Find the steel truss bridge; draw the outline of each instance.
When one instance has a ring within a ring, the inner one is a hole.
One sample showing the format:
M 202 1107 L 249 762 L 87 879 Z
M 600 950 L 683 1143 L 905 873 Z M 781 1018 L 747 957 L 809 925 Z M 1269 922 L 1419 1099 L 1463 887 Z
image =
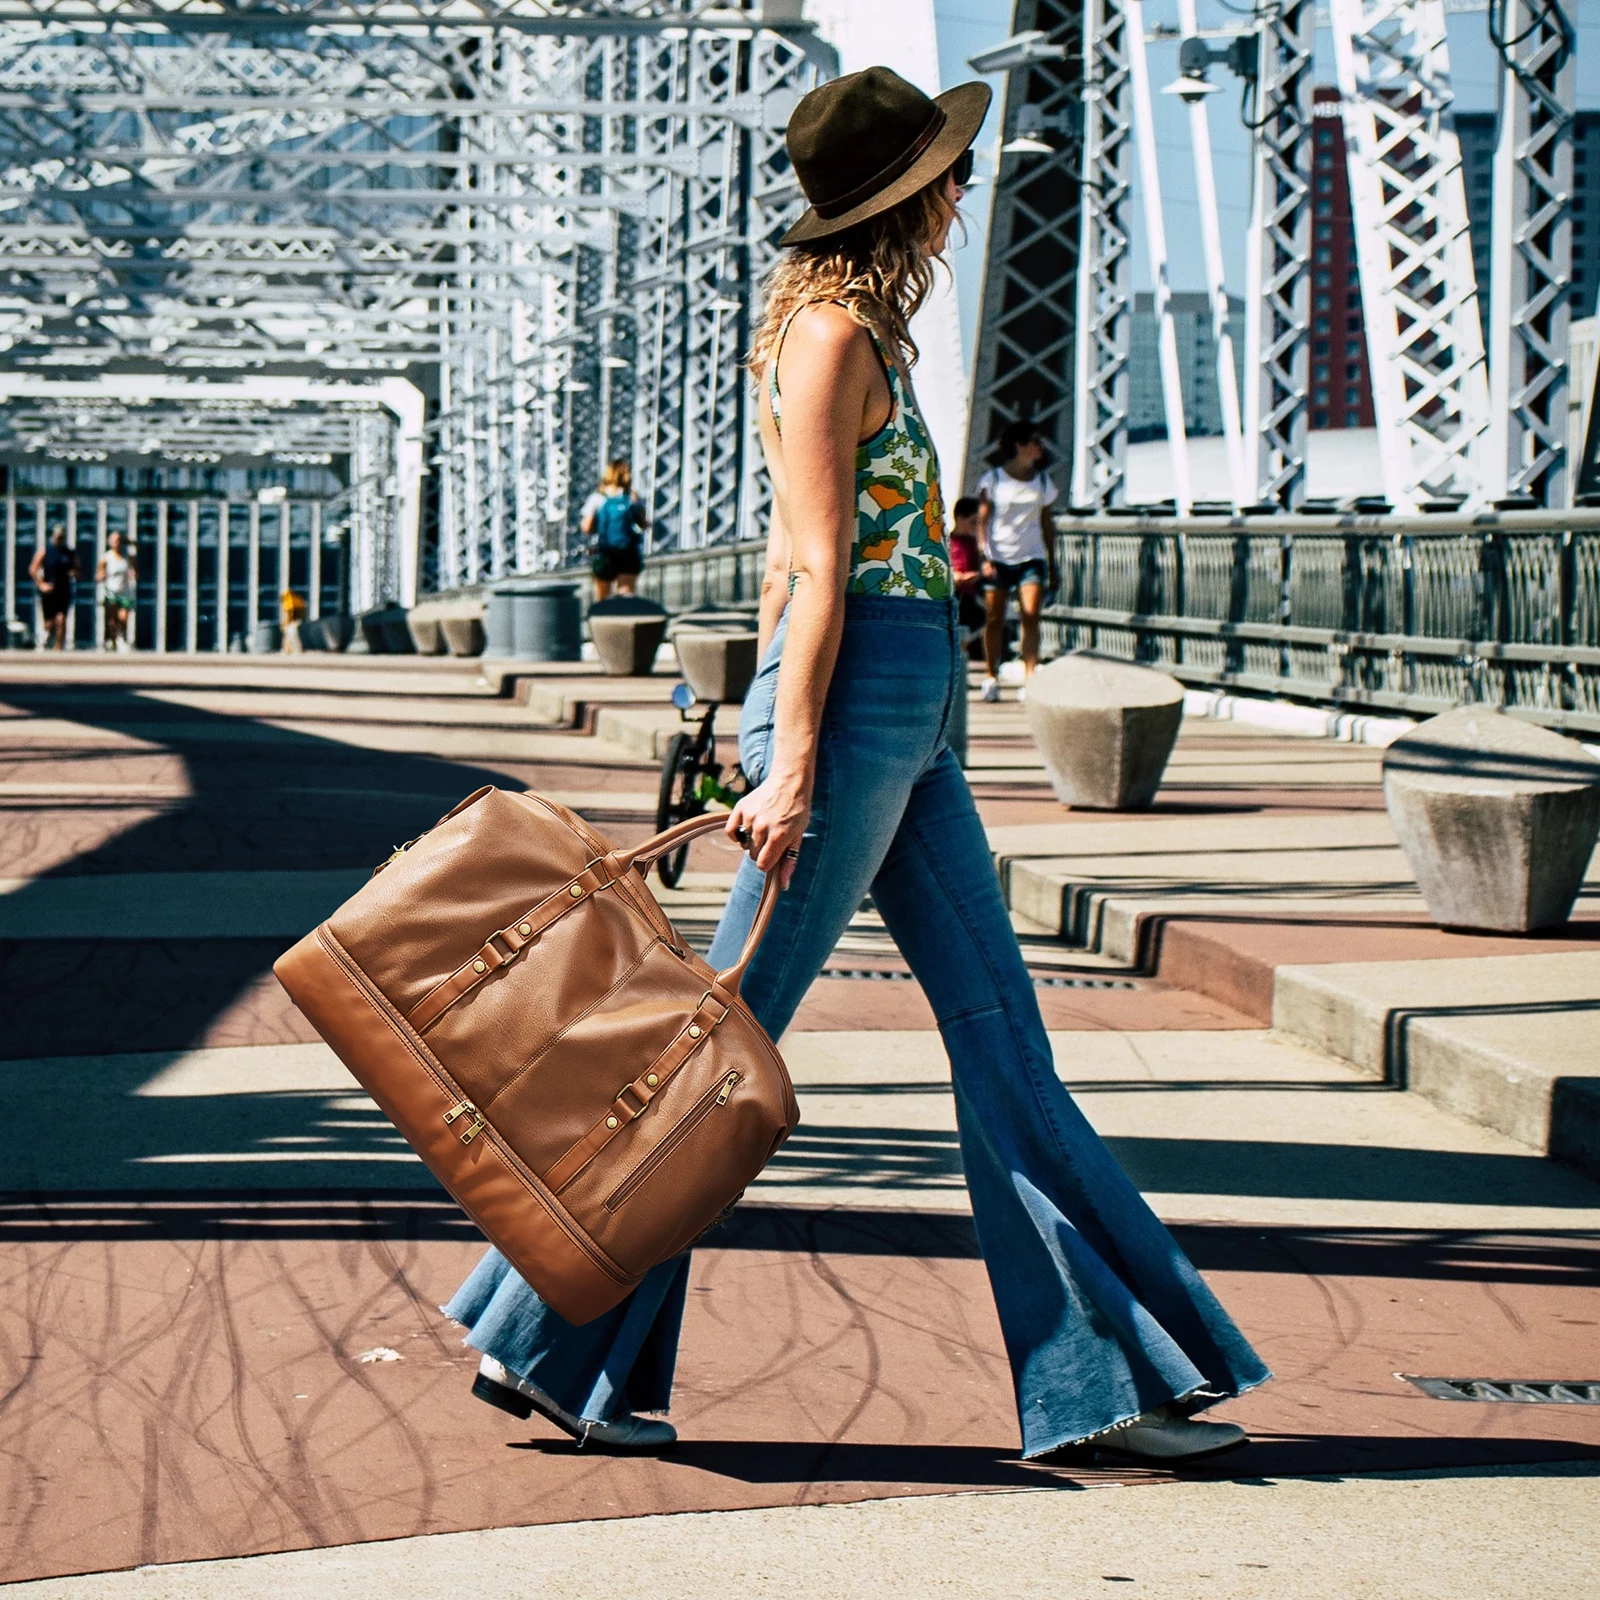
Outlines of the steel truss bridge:
M 742 368 L 759 281 L 802 201 L 782 148 L 789 110 L 838 60 L 793 0 L 264 0 L 0 0 L 0 464 L 7 468 L 5 615 L 27 616 L 27 558 L 57 521 L 97 551 L 114 528 L 151 542 L 148 644 L 220 650 L 295 588 L 312 608 L 359 609 L 576 561 L 576 510 L 605 458 L 628 455 L 648 497 L 659 552 L 742 546 L 763 533 L 767 493 Z M 1504 63 L 1491 315 L 1480 321 L 1451 103 L 1443 12 L 1484 0 L 1329 0 L 1387 500 L 1399 512 L 1520 495 L 1556 508 L 1572 494 L 1565 442 L 1573 35 L 1558 0 L 1488 0 Z M 1011 417 L 1037 416 L 1071 465 L 1074 502 L 1107 510 L 1124 502 L 1133 197 L 1160 233 L 1152 162 L 1134 186 L 1158 45 L 1139 0 L 1014 0 L 1013 31 L 1033 38 L 1007 75 L 966 464 Z M 1240 73 L 1255 147 L 1246 325 L 1231 329 L 1216 267 L 1217 325 L 1248 378 L 1228 426 L 1236 507 L 1295 509 L 1303 499 L 1318 203 L 1312 189 L 1312 0 L 1260 0 L 1242 54 L 1200 39 L 1189 0 L 1178 4 L 1202 206 L 1210 178 L 1206 80 Z M 1175 354 L 1167 380 L 1170 447 L 1183 450 Z
M 782 149 L 789 109 L 836 61 L 789 3 L 713 9 L 673 0 L 567 5 L 508 0 L 3 0 L 0 26 L 0 456 L 9 468 L 7 602 L 15 616 L 21 565 L 48 523 L 75 517 L 79 538 L 160 520 L 175 530 L 170 565 L 205 595 L 176 605 L 187 644 L 223 648 L 235 625 L 277 613 L 273 589 L 228 595 L 228 544 L 214 533 L 261 493 L 318 502 L 283 553 L 315 541 L 280 579 L 304 583 L 327 549 L 347 563 L 345 602 L 356 608 L 564 562 L 576 509 L 608 456 L 632 457 L 664 546 L 720 543 L 761 530 L 765 508 L 742 372 L 755 285 L 803 203 Z M 207 507 L 194 550 L 185 500 Z M 259 568 L 244 542 L 237 570 Z

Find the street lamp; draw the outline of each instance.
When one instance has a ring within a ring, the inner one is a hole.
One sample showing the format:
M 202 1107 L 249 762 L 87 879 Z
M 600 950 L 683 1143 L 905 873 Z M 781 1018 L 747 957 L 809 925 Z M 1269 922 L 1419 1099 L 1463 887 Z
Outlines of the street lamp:
M 1013 138 L 1000 146 L 1002 153 L 1056 155 L 1057 149 L 1042 139 L 1041 135 L 1048 131 L 1071 137 L 1077 136 L 1081 129 L 1081 106 L 1075 106 L 1047 116 L 1036 103 L 1026 103 L 1019 108 Z
M 1035 29 L 1017 34 L 997 45 L 968 58 L 968 67 L 980 74 L 997 74 L 1048 61 L 1064 60 L 1068 53 L 1065 45 L 1050 42 L 1045 31 Z

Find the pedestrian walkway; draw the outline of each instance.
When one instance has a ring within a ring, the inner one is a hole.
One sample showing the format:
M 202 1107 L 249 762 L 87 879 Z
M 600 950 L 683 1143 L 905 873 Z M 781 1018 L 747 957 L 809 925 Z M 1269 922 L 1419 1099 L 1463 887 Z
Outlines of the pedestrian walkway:
M 783 1043 L 803 1103 L 801 1129 L 695 1264 L 675 1415 L 683 1447 L 662 1461 L 583 1456 L 541 1423 L 517 1423 L 469 1399 L 473 1361 L 436 1310 L 482 1247 L 470 1226 L 277 989 L 269 963 L 400 843 L 482 782 L 557 794 L 621 843 L 651 831 L 655 766 L 623 719 L 659 726 L 670 678 L 611 684 L 584 670 L 553 671 L 522 692 L 449 662 L 0 660 L 0 1166 L 13 1175 L 0 1199 L 1 1580 L 55 1596 L 435 1595 L 488 1573 L 511 1595 L 641 1594 L 1079 1594 L 1125 1580 L 1170 1597 L 1506 1593 L 1535 1570 L 1541 1596 L 1578 1595 L 1598 1553 L 1591 1519 L 1600 1407 L 1443 1402 L 1398 1376 L 1596 1381 L 1593 1305 L 1600 1268 L 1600 1183 L 1280 1030 L 1251 987 L 1156 953 L 1068 941 L 1038 902 L 1016 914 L 1061 1074 L 1279 1376 L 1222 1412 L 1251 1428 L 1251 1448 L 1177 1481 L 1087 1456 L 1048 1467 L 1018 1463 L 1007 1370 L 962 1188 L 947 1070 L 929 1010 L 869 907 L 857 917 Z M 1382 820 L 1375 752 L 1190 723 L 1152 816 L 1079 820 L 1054 802 L 1013 705 L 973 705 L 971 778 L 1003 864 L 1160 857 L 1139 894 L 1182 856 L 1126 829 L 1242 830 L 1225 856 L 1307 820 L 1314 845 Z M 737 858 L 716 838 L 696 845 L 681 889 L 660 896 L 692 941 L 706 945 Z M 1238 971 L 1275 953 L 1226 934 Z M 1403 906 L 1382 938 L 1422 938 Z M 1541 951 L 1583 955 L 1581 931 Z M 1408 1541 L 1428 1554 L 1395 1580 Z

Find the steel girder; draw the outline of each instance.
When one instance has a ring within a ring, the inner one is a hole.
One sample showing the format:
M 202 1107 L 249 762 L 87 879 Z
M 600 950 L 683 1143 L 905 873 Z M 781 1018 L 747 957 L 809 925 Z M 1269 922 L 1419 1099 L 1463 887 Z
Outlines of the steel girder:
M 1557 0 L 1500 0 L 1490 15 L 1501 22 L 1503 62 L 1496 157 L 1490 285 L 1490 348 L 1491 424 L 1484 475 L 1488 495 L 1531 495 L 1541 506 L 1556 507 L 1569 503 L 1572 466 L 1567 459 L 1567 356 L 1571 311 L 1573 154 L 1571 136 L 1576 85 L 1575 36 Z
M 1310 294 L 1311 215 L 1312 75 L 1316 21 L 1314 0 L 1292 0 L 1263 10 L 1257 28 L 1257 65 L 1253 117 L 1253 184 L 1247 279 L 1244 436 L 1247 482 L 1254 485 L 1258 502 L 1293 507 L 1303 498 L 1305 488 Z
M 1488 386 L 1458 142 L 1446 116 L 1452 101 L 1442 0 L 1331 0 L 1331 18 L 1345 124 L 1349 177 L 1385 495 L 1397 511 L 1411 511 L 1429 499 L 1483 500 L 1484 442 L 1490 423 Z
M 1121 502 L 1124 487 L 1128 396 L 1130 270 L 1127 207 L 1130 201 L 1132 165 L 1132 98 L 1126 42 L 1127 19 L 1119 0 L 1085 0 L 1082 100 L 1083 146 L 1075 338 L 1075 398 L 1072 498 L 1075 504 L 1107 506 Z
M 1065 51 L 1064 59 L 1035 62 L 1007 73 L 1002 125 L 1006 140 L 1017 135 L 1024 105 L 1047 126 L 1066 130 L 1053 154 L 1002 152 L 995 179 L 975 359 L 965 481 L 973 484 L 984 467 L 987 448 L 1007 423 L 1024 417 L 1036 420 L 1060 461 L 1071 462 L 1074 452 L 1077 269 L 1082 227 L 1079 198 L 1082 152 L 1083 0 L 1015 0 L 1011 33 L 1040 30 Z
M 766 500 L 737 363 L 748 337 L 753 287 L 803 202 L 783 159 L 782 129 L 795 99 L 833 65 L 790 3 L 706 10 L 683 0 L 491 5 L 275 0 L 271 7 L 116 0 L 111 5 L 0 4 L 0 365 L 82 375 L 98 371 L 409 373 L 431 396 L 430 582 L 463 584 L 560 560 L 578 499 L 604 457 L 632 453 L 655 510 L 658 545 L 722 540 L 756 528 Z M 268 463 L 334 455 L 351 481 L 339 507 L 369 554 L 351 558 L 356 598 L 403 591 L 393 571 L 396 440 L 381 444 L 382 410 L 369 417 L 330 412 L 310 443 L 277 427 Z M 189 432 L 190 460 L 257 458 L 268 427 L 193 405 L 158 431 L 132 416 L 74 435 L 81 410 L 8 408 L 7 422 L 58 459 L 114 460 Z

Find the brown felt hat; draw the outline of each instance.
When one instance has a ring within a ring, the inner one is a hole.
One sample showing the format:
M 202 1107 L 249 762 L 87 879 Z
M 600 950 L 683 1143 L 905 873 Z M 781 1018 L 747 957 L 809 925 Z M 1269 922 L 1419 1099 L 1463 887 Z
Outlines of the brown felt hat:
M 889 68 L 876 66 L 823 84 L 803 97 L 790 117 L 785 140 L 789 156 L 810 208 L 782 239 L 783 246 L 819 239 L 842 231 L 895 206 L 946 172 L 972 143 L 982 126 L 993 93 L 987 84 L 973 81 L 931 98 Z

